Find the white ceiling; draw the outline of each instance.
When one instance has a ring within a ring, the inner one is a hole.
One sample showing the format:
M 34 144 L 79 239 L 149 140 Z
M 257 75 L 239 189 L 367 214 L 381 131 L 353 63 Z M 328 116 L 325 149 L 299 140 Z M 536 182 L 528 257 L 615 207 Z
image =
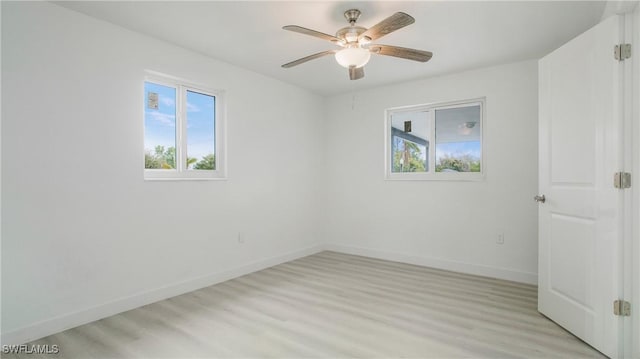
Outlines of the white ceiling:
M 57 4 L 242 67 L 305 88 L 322 95 L 331 95 L 409 80 L 493 65 L 541 57 L 597 23 L 603 13 L 605 2 L 583 1 L 560 2 L 556 1 L 462 2 L 437 1 L 423 2 L 376 1 L 372 2 L 256 2 L 232 1 L 194 2 L 133 1 L 123 2 L 68 1 Z M 330 55 L 289 69 L 282 69 L 280 65 L 298 58 L 335 47 L 330 42 L 280 29 L 285 25 L 294 24 L 331 34 L 348 24 L 341 13 L 350 8 L 359 8 L 363 14 L 357 24 L 368 28 L 399 10 L 405 12 L 417 19 L 415 23 L 379 39 L 377 43 L 428 50 L 434 53 L 433 59 L 425 64 L 391 57 L 374 55 L 365 69 L 366 77 L 360 80 L 350 81 L 346 69 L 339 66 Z

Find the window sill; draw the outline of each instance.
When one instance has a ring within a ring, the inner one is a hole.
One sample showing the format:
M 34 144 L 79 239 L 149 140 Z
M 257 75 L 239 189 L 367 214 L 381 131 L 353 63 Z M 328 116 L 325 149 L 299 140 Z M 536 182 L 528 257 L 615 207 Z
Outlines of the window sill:
M 227 179 L 226 173 L 222 170 L 191 171 L 162 170 L 147 170 L 144 171 L 144 180 L 147 181 L 218 181 Z
M 485 180 L 485 177 L 484 173 L 439 173 L 435 174 L 427 173 L 397 173 L 391 174 L 387 173 L 384 179 L 386 181 L 439 181 L 462 182 L 480 182 Z
M 210 178 L 204 177 L 199 178 L 187 177 L 182 178 L 180 177 L 146 177 L 145 176 L 144 181 L 152 181 L 150 182 L 158 181 L 162 182 L 163 181 L 226 181 L 229 179 L 226 177 L 208 177 Z

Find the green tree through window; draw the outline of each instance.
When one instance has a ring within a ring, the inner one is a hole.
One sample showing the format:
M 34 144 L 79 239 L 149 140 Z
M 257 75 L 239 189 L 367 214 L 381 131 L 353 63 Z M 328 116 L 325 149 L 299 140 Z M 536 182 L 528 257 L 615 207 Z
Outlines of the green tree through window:
M 393 164 L 393 172 L 423 172 L 426 170 L 425 165 L 425 147 L 410 141 L 395 136 L 394 139 Z
M 174 169 L 176 161 L 176 151 L 175 147 L 164 148 L 166 147 L 159 145 L 155 147 L 153 154 L 149 151 L 145 151 L 145 168 L 150 169 Z M 203 157 L 199 162 L 197 158 L 187 157 L 187 168 L 201 170 L 211 170 L 215 169 L 215 154 L 209 154 Z

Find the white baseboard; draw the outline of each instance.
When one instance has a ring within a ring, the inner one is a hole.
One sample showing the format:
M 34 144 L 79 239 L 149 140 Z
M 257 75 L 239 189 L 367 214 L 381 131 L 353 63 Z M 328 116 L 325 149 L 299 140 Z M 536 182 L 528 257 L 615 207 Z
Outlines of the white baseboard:
M 313 246 L 281 255 L 256 261 L 228 270 L 173 284 L 106 303 L 93 307 L 62 315 L 2 334 L 0 340 L 0 344 L 21 344 L 120 313 L 185 293 L 196 290 L 276 265 L 320 252 L 326 250 L 423 266 L 531 284 L 537 284 L 537 274 L 517 271 L 507 269 L 460 262 L 437 258 L 425 257 L 358 247 L 346 246 L 333 243 L 327 243 Z
M 509 269 L 461 262 L 438 258 L 419 256 L 402 253 L 385 251 L 360 247 L 347 246 L 333 243 L 326 243 L 323 249 L 337 252 L 399 262 L 458 272 L 463 273 L 500 279 L 529 284 L 537 285 L 538 281 L 537 273 L 522 272 Z
M 281 255 L 252 262 L 235 268 L 176 283 L 116 300 L 93 307 L 62 315 L 15 330 L 2 333 L 0 341 L 1 345 L 17 345 L 25 343 L 110 316 L 182 294 L 222 282 L 276 265 L 317 253 L 323 250 L 324 246 L 320 244 Z

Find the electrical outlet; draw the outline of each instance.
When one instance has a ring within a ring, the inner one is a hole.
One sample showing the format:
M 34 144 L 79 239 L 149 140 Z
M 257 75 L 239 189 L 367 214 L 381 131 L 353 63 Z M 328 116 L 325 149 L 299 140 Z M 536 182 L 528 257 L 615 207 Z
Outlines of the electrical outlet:
M 501 245 L 504 244 L 504 235 L 505 234 L 502 233 L 498 234 L 497 238 L 496 243 Z
M 245 242 L 245 236 L 243 232 L 238 232 L 238 235 L 237 240 L 239 244 L 244 244 Z

